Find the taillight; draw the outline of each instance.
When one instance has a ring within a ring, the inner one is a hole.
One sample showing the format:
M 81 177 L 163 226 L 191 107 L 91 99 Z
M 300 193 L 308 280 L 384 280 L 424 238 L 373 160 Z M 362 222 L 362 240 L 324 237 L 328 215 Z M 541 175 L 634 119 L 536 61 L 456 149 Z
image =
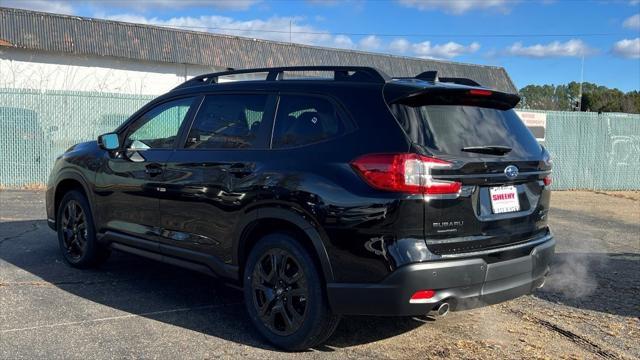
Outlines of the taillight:
M 451 163 L 439 159 L 413 154 L 403 153 L 401 154 L 374 154 L 366 155 L 354 160 L 351 164 L 361 175 L 368 184 L 377 189 L 417 194 L 422 193 L 433 195 L 456 194 L 461 190 L 461 182 L 435 180 L 431 175 L 431 169 L 451 168 Z
M 544 185 L 546 186 L 550 186 L 552 183 L 552 179 L 550 175 L 547 175 L 543 180 Z
M 473 90 L 469 90 L 469 94 L 479 96 L 490 96 L 492 95 L 492 91 L 488 90 L 476 89 L 471 89 Z

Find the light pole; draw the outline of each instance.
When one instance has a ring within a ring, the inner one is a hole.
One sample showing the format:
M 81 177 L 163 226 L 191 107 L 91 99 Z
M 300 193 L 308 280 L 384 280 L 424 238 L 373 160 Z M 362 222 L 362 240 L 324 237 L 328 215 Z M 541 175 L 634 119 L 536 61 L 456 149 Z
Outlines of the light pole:
M 578 102 L 577 111 L 581 111 L 582 97 L 583 88 L 584 74 L 584 54 L 582 55 L 581 66 L 581 74 L 579 88 L 579 95 Z

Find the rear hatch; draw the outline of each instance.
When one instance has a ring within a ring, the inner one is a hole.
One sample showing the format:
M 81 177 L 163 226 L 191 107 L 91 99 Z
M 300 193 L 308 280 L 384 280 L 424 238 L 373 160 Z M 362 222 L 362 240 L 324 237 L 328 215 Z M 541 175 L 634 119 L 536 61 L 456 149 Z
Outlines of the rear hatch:
M 471 253 L 509 246 L 543 237 L 547 232 L 547 214 L 549 206 L 550 162 L 548 154 L 541 146 L 512 109 L 520 99 L 516 95 L 501 93 L 483 89 L 455 86 L 438 86 L 433 84 L 420 89 L 415 89 L 404 94 L 396 90 L 391 98 L 387 97 L 390 109 L 411 140 L 415 153 L 448 162 L 446 166 L 430 167 L 427 179 L 433 183 L 454 184 L 452 193 L 426 194 L 425 209 L 425 239 L 431 252 L 443 256 L 459 256 Z

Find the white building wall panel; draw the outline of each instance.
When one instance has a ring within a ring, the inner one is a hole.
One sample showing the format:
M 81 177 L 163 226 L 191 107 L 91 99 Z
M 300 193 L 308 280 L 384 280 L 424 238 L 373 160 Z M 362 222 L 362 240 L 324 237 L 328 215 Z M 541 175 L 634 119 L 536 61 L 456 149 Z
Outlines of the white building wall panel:
M 118 58 L 91 56 L 85 56 L 29 50 L 5 47 L 0 47 L 0 88 L 13 88 L 47 90 L 63 90 L 152 95 L 159 95 L 168 91 L 191 77 L 205 73 L 225 70 L 222 68 L 193 65 L 140 61 Z

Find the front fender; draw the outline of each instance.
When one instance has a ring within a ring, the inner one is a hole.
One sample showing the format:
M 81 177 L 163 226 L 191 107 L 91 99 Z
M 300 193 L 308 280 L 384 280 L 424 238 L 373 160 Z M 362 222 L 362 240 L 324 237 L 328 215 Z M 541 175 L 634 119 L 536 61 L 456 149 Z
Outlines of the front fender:
M 55 229 L 57 210 L 55 207 L 56 198 L 55 197 L 61 184 L 66 181 L 71 180 L 80 184 L 88 199 L 95 224 L 96 222 L 98 214 L 95 212 L 93 192 L 89 186 L 89 181 L 78 171 L 72 168 L 61 169 L 53 182 L 53 186 L 48 188 L 46 194 L 46 204 L 47 218 L 49 226 Z

